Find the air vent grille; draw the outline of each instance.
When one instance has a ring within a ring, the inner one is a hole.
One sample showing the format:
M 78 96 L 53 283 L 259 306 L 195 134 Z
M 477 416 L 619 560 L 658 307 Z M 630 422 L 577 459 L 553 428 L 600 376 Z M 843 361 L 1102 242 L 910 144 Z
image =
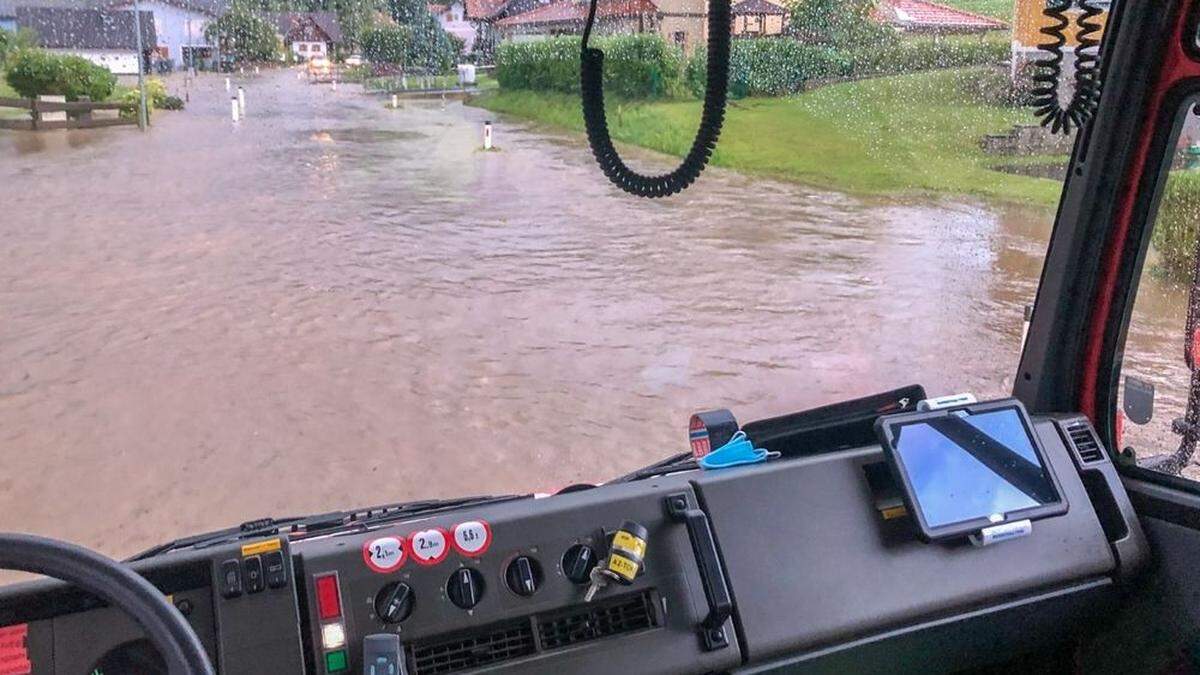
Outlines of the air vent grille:
M 651 592 L 594 603 L 563 612 L 538 617 L 538 631 L 543 649 L 555 649 L 593 640 L 651 628 L 658 625 L 658 617 Z
M 416 643 L 410 648 L 412 671 L 415 675 L 427 675 L 456 672 L 534 654 L 536 650 L 531 623 L 527 618 L 486 628 L 458 637 Z
M 1090 426 L 1087 422 L 1076 422 L 1067 427 L 1067 433 L 1082 463 L 1088 464 L 1104 461 L 1104 452 Z

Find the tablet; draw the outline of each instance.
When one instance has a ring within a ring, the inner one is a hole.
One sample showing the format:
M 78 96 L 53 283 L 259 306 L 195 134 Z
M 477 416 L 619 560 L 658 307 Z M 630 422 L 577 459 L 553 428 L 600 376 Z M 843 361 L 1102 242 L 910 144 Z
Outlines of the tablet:
M 964 405 L 940 410 L 884 416 L 877 421 L 876 430 L 908 510 L 926 542 L 962 537 L 995 525 L 1022 520 L 1033 520 L 1064 514 L 1069 507 L 1023 405 L 1013 398 L 998 401 Z

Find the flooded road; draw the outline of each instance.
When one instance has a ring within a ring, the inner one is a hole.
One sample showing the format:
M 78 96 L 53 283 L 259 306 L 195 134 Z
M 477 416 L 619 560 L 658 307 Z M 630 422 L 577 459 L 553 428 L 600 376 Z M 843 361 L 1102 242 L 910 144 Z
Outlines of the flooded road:
M 122 556 L 169 537 L 260 517 L 466 493 L 544 490 L 576 481 L 600 481 L 686 448 L 686 419 L 693 410 L 729 406 L 743 422 L 915 382 L 937 395 L 969 389 L 984 397 L 1005 394 L 1018 357 L 1023 306 L 1033 298 L 1052 213 L 973 204 L 862 199 L 713 170 L 679 199 L 636 201 L 607 185 L 581 139 L 499 120 L 496 153 L 479 150 L 485 111 L 438 101 L 406 102 L 396 111 L 350 87 L 307 86 L 285 71 L 246 80 L 248 119 L 234 128 L 221 79 L 201 78 L 184 113 L 160 113 L 150 134 L 123 129 L 49 134 L 0 133 L 0 476 L 0 528 L 48 533 Z M 664 161 L 641 155 L 642 167 Z

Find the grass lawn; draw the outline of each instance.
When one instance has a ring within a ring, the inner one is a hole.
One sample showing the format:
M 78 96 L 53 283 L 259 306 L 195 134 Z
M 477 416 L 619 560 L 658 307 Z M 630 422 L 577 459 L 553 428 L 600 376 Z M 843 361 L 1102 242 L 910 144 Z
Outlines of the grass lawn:
M 984 134 L 1005 131 L 1015 123 L 1033 121 L 1030 112 L 967 101 L 959 82 L 973 72 L 957 70 L 919 73 L 833 85 L 792 97 L 734 100 L 712 163 L 748 174 L 766 175 L 859 194 L 952 194 L 1050 206 L 1057 203 L 1062 185 L 1056 181 L 1001 173 L 987 168 L 998 160 L 983 154 L 977 143 Z M 620 103 L 610 101 L 608 112 L 610 129 L 615 139 L 682 157 L 689 147 L 700 115 L 700 101 Z M 496 91 L 475 97 L 473 105 L 577 131 L 583 128 L 578 96 L 540 92 Z
M 7 82 L 4 71 L 0 69 L 0 98 L 19 98 L 19 95 L 11 87 Z M 11 119 L 29 118 L 28 111 L 12 108 L 0 108 L 0 118 Z
M 1014 0 L 938 0 L 940 3 L 963 10 L 1011 22 L 1014 14 Z

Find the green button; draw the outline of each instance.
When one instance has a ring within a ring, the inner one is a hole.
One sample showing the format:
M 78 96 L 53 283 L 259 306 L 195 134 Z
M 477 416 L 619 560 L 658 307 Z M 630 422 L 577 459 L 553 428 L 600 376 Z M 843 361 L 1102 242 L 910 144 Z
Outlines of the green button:
M 327 671 L 331 673 L 344 671 L 348 669 L 347 654 L 345 650 L 339 650 L 326 653 L 326 665 Z

